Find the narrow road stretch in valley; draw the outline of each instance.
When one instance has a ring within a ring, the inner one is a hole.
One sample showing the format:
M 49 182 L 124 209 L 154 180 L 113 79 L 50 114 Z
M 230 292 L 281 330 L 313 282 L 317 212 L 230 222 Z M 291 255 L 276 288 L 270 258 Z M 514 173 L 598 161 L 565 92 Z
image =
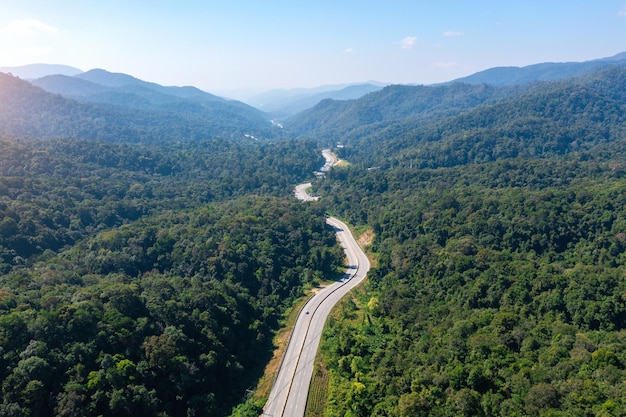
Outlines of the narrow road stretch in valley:
M 336 218 L 328 217 L 326 223 L 335 229 L 339 241 L 344 249 L 349 265 L 342 279 L 320 290 L 315 296 L 310 299 L 300 312 L 295 325 L 284 357 L 264 410 L 263 416 L 282 417 L 280 416 L 299 417 L 304 416 L 310 383 L 315 359 L 321 336 L 326 320 L 335 304 L 352 289 L 362 282 L 370 268 L 369 260 L 359 246 L 347 226 Z
M 295 197 L 303 201 L 315 201 L 319 199 L 319 197 L 313 196 L 312 196 L 305 191 L 313 185 L 310 183 L 304 183 L 306 184 L 301 184 L 295 187 Z
M 334 154 L 332 153 L 330 149 L 324 149 L 322 152 L 323 156 L 325 160 L 326 161 L 324 166 L 319 170 L 322 172 L 326 172 L 330 170 L 338 161 Z

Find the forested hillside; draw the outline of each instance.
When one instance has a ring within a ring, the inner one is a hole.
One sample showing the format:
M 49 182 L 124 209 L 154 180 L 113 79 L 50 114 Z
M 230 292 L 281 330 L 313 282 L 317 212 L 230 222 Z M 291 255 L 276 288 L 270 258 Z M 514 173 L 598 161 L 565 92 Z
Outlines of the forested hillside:
M 225 100 L 207 100 L 167 95 L 160 91 L 145 88 L 143 84 L 137 85 L 134 90 L 106 90 L 86 96 L 80 95 L 85 100 L 81 102 L 56 94 L 52 94 L 10 75 L 0 73 L 0 134 L 31 138 L 56 138 L 63 137 L 97 139 L 118 142 L 148 143 L 169 142 L 181 139 L 202 140 L 218 137 L 227 139 L 246 140 L 246 135 L 252 135 L 258 138 L 270 139 L 280 134 L 279 128 L 274 127 L 262 113 L 241 103 L 232 103 Z M 83 81 L 77 89 L 86 88 L 84 80 L 77 79 Z M 175 90 L 179 95 L 187 89 Z
M 316 138 L 324 145 L 334 145 L 331 136 L 346 146 L 340 150 L 340 155 L 349 161 L 367 166 L 411 165 L 419 167 L 434 167 L 486 162 L 513 157 L 548 157 L 608 146 L 624 133 L 626 68 L 614 67 L 583 77 L 516 87 L 492 87 L 484 85 L 473 86 L 460 84 L 431 87 L 391 86 L 360 99 L 346 102 L 324 101 L 314 108 L 285 122 L 286 129 L 294 129 L 304 135 Z
M 0 415 L 13 416 L 149 416 L 226 415 L 244 397 L 246 388 L 255 384 L 273 351 L 272 338 L 291 302 L 323 277 L 333 277 L 344 258 L 331 229 L 326 228 L 322 210 L 291 200 L 291 186 L 324 163 L 311 142 L 268 144 L 240 144 L 225 140 L 191 141 L 149 146 L 80 140 L 18 141 L 5 136 L 0 142 L 0 389 Z
M 331 373 L 329 415 L 443 416 L 624 415 L 626 392 L 626 280 L 626 223 L 626 182 L 623 164 L 573 161 L 538 161 L 518 159 L 451 169 L 371 171 L 350 169 L 333 172 L 320 187 L 329 209 L 346 217 L 354 224 L 369 225 L 376 236 L 370 249 L 377 254 L 378 264 L 365 288 L 353 299 L 346 301 L 331 323 L 323 349 L 323 360 Z
M 315 188 L 327 209 L 374 235 L 370 248 L 378 263 L 365 287 L 335 313 L 322 348 L 323 368 L 329 373 L 327 415 L 428 416 L 621 416 L 626 408 L 626 227 L 624 99 L 624 70 L 610 70 L 582 79 L 540 85 L 514 98 L 487 104 L 400 136 L 379 136 L 339 150 L 359 163 L 332 170 Z M 369 170 L 365 161 L 381 165 Z
M 327 99 L 310 109 L 288 119 L 284 124 L 286 129 L 293 134 L 314 137 L 324 144 L 339 140 L 344 143 L 357 143 L 368 136 L 387 129 L 392 131 L 384 139 L 393 139 L 393 135 L 400 132 L 391 130 L 395 125 L 402 126 L 407 125 L 413 127 L 426 123 L 431 120 L 459 113 L 464 110 L 472 108 L 489 100 L 510 95 L 523 90 L 528 87 L 517 87 L 497 88 L 486 85 L 473 86 L 459 83 L 442 86 L 418 86 L 392 85 L 354 100 L 342 101 Z
M 322 364 L 313 383 L 317 392 L 327 393 L 326 416 L 621 416 L 626 408 L 626 119 L 626 69 L 610 68 L 580 78 L 510 87 L 482 85 L 391 86 L 352 101 L 325 101 L 285 122 L 282 141 L 255 140 L 250 135 L 270 138 L 275 129 L 230 112 L 207 119 L 208 99 L 194 89 L 155 90 L 140 81 L 130 89 L 110 91 L 129 78 L 96 72 L 75 85 L 108 103 L 80 102 L 49 93 L 15 77 L 0 74 L 0 416 L 227 416 L 256 384 L 274 348 L 272 340 L 294 302 L 319 281 L 335 277 L 344 260 L 331 229 L 325 226 L 324 213 L 340 216 L 362 233 L 375 265 L 366 284 L 334 313 L 321 348 Z M 292 199 L 293 185 L 306 180 L 324 163 L 319 149 L 339 142 L 346 146 L 333 149 L 346 161 L 313 183 L 321 201 L 307 204 Z M 232 411 L 233 415 L 258 415 L 258 404 L 247 403 Z
M 483 104 L 460 114 L 405 129 L 400 125 L 392 126 L 369 135 L 363 136 L 351 146 L 344 149 L 345 156 L 353 160 L 378 165 L 381 155 L 391 160 L 420 167 L 437 167 L 479 163 L 517 157 L 544 158 L 576 153 L 585 153 L 591 150 L 610 150 L 625 136 L 626 108 L 626 70 L 617 68 L 600 72 L 584 78 L 552 83 L 542 83 L 521 94 L 509 98 Z M 396 128 L 401 131 L 389 137 Z
M 280 195 L 323 163 L 323 158 L 311 152 L 312 142 L 297 142 L 272 145 L 243 145 L 221 140 L 182 143 L 151 147 L 82 140 L 58 140 L 22 143 L 6 138 L 0 140 L 0 218 L 0 271 L 4 271 L 19 260 L 40 254 L 47 249 L 56 251 L 98 231 L 121 225 L 160 211 L 194 207 L 210 202 L 257 193 Z
M 282 313 L 294 297 L 300 296 L 303 287 L 328 274 L 341 259 L 341 251 L 333 251 L 334 235 L 325 226 L 322 213 L 312 211 L 303 205 L 269 198 L 248 198 L 235 203 L 210 205 L 204 208 L 152 216 L 128 226 L 102 232 L 57 255 L 46 254 L 24 268 L 16 268 L 2 277 L 2 295 L 0 307 L 0 342 L 2 350 L 2 415 L 116 416 L 191 415 L 227 415 L 229 410 L 244 394 L 243 390 L 257 381 L 273 349 L 271 339 Z

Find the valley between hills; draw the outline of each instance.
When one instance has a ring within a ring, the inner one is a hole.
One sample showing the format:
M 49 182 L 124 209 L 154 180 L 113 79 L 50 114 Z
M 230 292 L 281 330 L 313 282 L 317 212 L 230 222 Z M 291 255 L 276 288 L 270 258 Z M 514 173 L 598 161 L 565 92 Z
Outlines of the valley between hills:
M 330 310 L 318 345 L 310 353 L 315 356 L 304 416 L 621 416 L 626 406 L 626 58 L 622 55 L 582 63 L 542 64 L 521 68 L 497 68 L 439 85 L 392 85 L 350 90 L 350 98 L 318 97 L 298 112 L 285 111 L 290 102 L 274 103 L 274 113 L 190 87 L 168 87 L 101 70 L 28 79 L 0 72 L 0 416 L 260 416 L 273 400 L 268 391 L 275 374 L 266 370 L 309 295 L 329 283 L 342 281 L 346 267 L 354 266 L 335 236 L 338 228 L 350 228 L 372 262 L 366 279 Z M 294 199 L 294 186 L 306 182 L 316 201 Z M 321 172 L 327 148 L 343 162 Z M 330 228 L 328 215 L 344 223 Z M 304 306 L 304 320 L 317 314 Z

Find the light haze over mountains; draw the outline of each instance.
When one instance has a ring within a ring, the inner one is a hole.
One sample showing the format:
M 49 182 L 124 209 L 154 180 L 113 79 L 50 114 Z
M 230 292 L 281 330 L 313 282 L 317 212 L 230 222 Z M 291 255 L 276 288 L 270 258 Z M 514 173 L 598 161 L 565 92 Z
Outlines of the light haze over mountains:
M 181 100 L 193 99 L 205 103 L 229 103 L 236 106 L 238 101 L 226 99 L 190 86 L 183 87 L 163 86 L 155 83 L 144 81 L 127 74 L 109 72 L 101 69 L 95 69 L 84 72 L 71 66 L 46 64 L 32 64 L 23 66 L 0 68 L 1 72 L 9 73 L 27 80 L 47 91 L 83 101 L 146 108 L 156 105 L 171 104 L 174 97 Z M 343 100 L 351 100 L 382 89 L 387 83 L 371 81 L 364 83 L 326 85 L 314 88 L 281 89 L 273 90 L 247 97 L 242 101 L 279 119 L 291 116 L 314 106 L 324 99 Z M 495 67 L 464 77 L 450 81 L 471 84 L 487 84 L 497 86 L 516 85 L 539 81 L 552 81 L 568 77 L 584 75 L 611 65 L 626 65 L 626 51 L 613 56 L 582 62 L 556 62 L 540 63 L 523 67 Z

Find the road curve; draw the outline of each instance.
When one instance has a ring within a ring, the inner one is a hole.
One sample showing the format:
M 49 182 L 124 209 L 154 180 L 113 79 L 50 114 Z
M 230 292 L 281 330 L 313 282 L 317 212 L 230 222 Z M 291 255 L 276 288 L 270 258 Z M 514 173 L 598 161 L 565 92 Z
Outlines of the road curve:
M 312 183 L 307 183 L 296 186 L 294 193 L 296 198 L 303 201 L 316 201 L 320 198 L 319 197 L 308 194 L 306 190 L 311 187 L 312 187 Z
M 322 172 L 327 172 L 338 162 L 337 159 L 330 149 L 324 149 L 323 151 L 322 149 L 322 154 L 325 160 L 325 165 L 319 170 Z
M 326 320 L 335 304 L 346 294 L 364 280 L 370 267 L 369 260 L 357 243 L 347 226 L 336 218 L 328 217 L 326 223 L 335 229 L 339 242 L 343 246 L 348 262 L 346 272 L 342 279 L 323 289 L 310 299 L 300 312 L 295 325 L 284 357 L 270 394 L 264 408 L 263 416 L 282 417 L 299 417 L 304 416 L 313 367 L 321 336 Z

